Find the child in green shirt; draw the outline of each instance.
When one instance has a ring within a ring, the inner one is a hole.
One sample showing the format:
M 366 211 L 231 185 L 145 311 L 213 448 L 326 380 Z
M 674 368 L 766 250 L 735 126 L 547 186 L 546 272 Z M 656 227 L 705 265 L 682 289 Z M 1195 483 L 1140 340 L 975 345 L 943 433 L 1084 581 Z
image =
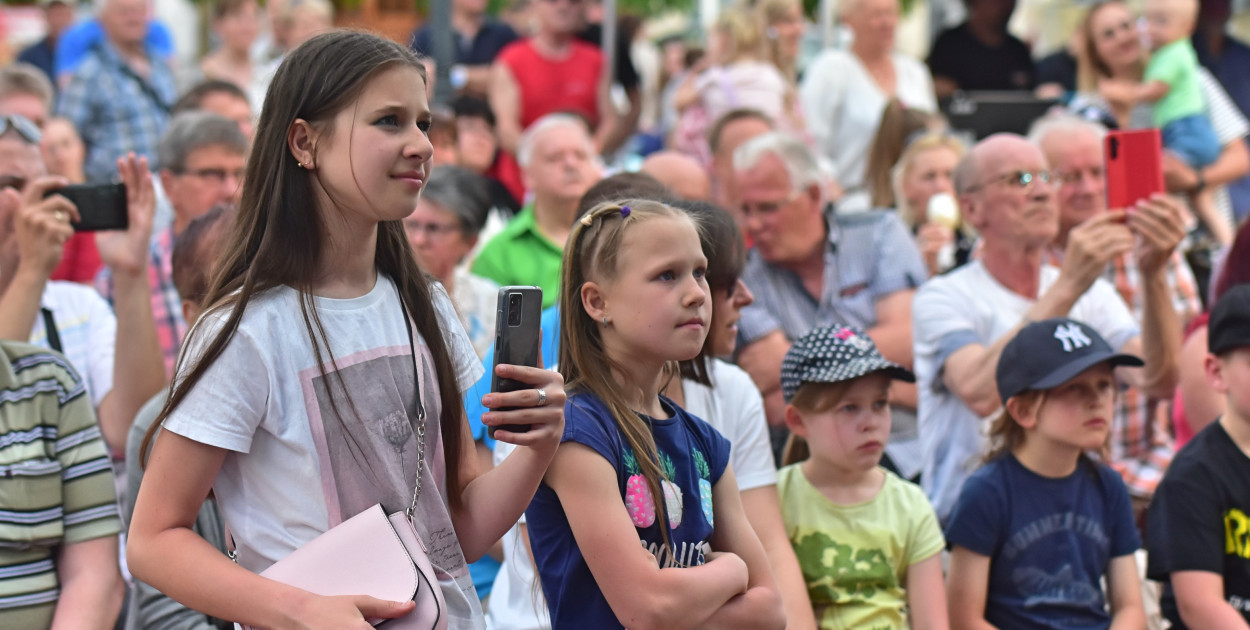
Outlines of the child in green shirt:
M 1146 67 L 1139 96 L 1145 101 L 1153 103 L 1153 124 L 1161 129 L 1164 146 L 1196 171 L 1214 162 L 1222 150 L 1206 111 L 1206 103 L 1198 76 L 1200 65 L 1190 40 L 1198 10 L 1198 0 L 1147 0 L 1144 7 L 1146 31 L 1153 52 Z M 1191 201 L 1198 216 L 1203 217 L 1212 233 L 1222 242 L 1227 242 L 1210 217 L 1216 217 L 1213 196 L 1204 189 L 1191 194 Z

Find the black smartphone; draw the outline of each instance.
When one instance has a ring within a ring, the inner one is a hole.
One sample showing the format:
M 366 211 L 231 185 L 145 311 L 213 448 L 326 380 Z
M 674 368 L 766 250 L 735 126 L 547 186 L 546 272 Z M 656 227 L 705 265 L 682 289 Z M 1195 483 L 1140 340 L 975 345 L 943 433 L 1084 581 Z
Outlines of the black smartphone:
M 494 369 L 502 364 L 537 367 L 540 353 L 540 323 L 542 307 L 542 288 L 534 286 L 506 286 L 499 289 L 497 301 L 496 335 L 492 371 L 492 392 L 508 392 L 532 388 L 529 384 L 506 378 L 501 378 Z M 530 425 L 501 425 L 490 428 L 491 438 L 498 429 L 522 434 L 530 429 Z
M 123 183 L 99 184 L 73 185 L 48 191 L 45 196 L 61 195 L 74 204 L 82 221 L 71 224 L 76 232 L 93 231 L 124 230 L 128 229 L 128 213 L 126 189 Z

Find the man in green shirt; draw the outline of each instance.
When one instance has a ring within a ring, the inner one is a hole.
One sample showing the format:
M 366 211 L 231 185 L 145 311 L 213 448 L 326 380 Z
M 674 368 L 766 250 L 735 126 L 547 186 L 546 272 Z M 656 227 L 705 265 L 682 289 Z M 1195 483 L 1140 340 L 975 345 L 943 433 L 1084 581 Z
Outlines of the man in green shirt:
M 512 221 L 483 247 L 473 263 L 472 273 L 494 280 L 500 285 L 535 285 L 543 288 L 543 308 L 555 305 L 558 294 L 563 247 L 577 217 L 578 204 L 582 196 L 602 175 L 591 135 L 582 119 L 566 114 L 551 114 L 537 120 L 522 136 L 517 155 L 526 187 L 533 198 Z

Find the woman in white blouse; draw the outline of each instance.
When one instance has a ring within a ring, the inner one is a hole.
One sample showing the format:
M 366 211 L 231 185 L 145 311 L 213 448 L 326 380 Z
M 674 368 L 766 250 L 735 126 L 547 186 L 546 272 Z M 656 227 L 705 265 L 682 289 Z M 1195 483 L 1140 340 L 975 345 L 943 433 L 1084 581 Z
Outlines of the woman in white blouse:
M 833 163 L 839 184 L 847 193 L 838 206 L 843 211 L 865 210 L 871 206 L 870 195 L 864 186 L 865 164 L 884 109 L 889 100 L 896 98 L 909 108 L 935 112 L 936 105 L 931 76 L 924 65 L 895 51 L 895 33 L 899 19 L 899 0 L 844 0 L 841 4 L 841 17 L 854 36 L 849 50 L 828 50 L 815 59 L 807 69 L 799 90 L 801 108 L 806 118 L 807 130 L 820 153 Z

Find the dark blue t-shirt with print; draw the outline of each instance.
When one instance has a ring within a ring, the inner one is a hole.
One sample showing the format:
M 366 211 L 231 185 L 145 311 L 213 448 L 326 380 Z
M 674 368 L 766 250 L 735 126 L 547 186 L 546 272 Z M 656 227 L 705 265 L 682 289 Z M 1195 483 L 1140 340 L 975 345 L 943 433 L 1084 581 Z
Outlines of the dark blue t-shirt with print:
M 1011 453 L 985 464 L 966 481 L 950 517 L 946 534 L 948 543 L 991 558 L 985 619 L 1000 629 L 1106 630 L 1111 625 L 1100 580 L 1106 574 L 1111 559 L 1134 553 L 1140 546 L 1128 492 L 1120 476 L 1109 468 L 1083 457 L 1075 472 L 1064 478 L 1046 478 L 1027 469 Z
M 728 464 L 731 444 L 705 421 L 691 415 L 666 398 L 660 397 L 668 418 L 660 419 L 641 416 L 651 428 L 666 479 L 663 483 L 668 524 L 662 523 L 653 507 L 652 497 L 638 464 L 639 453 L 633 452 L 603 402 L 592 394 L 582 393 L 571 396 L 566 404 L 563 440 L 581 443 L 605 457 L 616 470 L 620 496 L 636 528 L 641 545 L 651 551 L 662 568 L 703 565 L 714 525 L 712 491 Z M 525 514 L 531 545 L 554 628 L 622 628 L 591 573 L 576 542 L 557 494 L 545 483 L 540 486 Z M 665 548 L 660 527 L 668 526 L 671 548 Z

